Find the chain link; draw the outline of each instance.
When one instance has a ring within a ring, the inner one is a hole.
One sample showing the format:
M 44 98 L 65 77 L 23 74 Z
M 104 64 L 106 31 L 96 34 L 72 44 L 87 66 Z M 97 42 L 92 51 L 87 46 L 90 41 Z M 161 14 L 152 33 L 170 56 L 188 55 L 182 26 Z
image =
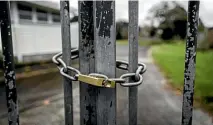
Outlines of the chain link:
M 123 83 L 120 83 L 121 86 L 126 87 L 138 86 L 138 85 L 142 84 L 143 80 L 143 78 L 141 74 L 138 74 L 139 78 L 139 80 L 134 82 L 129 82 L 125 83 L 127 82 Z M 136 73 L 128 73 L 121 75 L 120 79 L 121 78 L 122 79 L 135 77 L 136 75 Z
M 104 78 L 105 81 L 110 80 L 115 82 L 116 83 L 120 83 L 121 86 L 126 87 L 137 86 L 143 83 L 143 78 L 142 74 L 145 73 L 147 68 L 145 64 L 143 63 L 138 63 L 138 67 L 135 73 L 126 73 L 122 75 L 118 78 L 108 78 L 106 75 L 97 73 L 90 73 L 89 76 L 91 76 L 99 78 Z M 78 76 L 82 74 L 81 73 L 78 69 L 76 69 L 70 66 L 67 66 L 65 62 L 61 59 L 62 55 L 62 52 L 59 53 L 53 56 L 52 61 L 56 64 L 60 71 L 61 75 L 73 81 L 78 81 Z M 117 60 L 116 63 L 116 68 L 124 70 L 128 70 L 129 65 L 127 61 Z M 72 49 L 71 52 L 72 57 L 70 58 L 73 60 L 78 58 L 79 56 L 79 54 L 78 49 Z M 133 78 L 134 80 L 130 82 L 126 82 L 129 80 L 125 80 L 129 78 Z M 74 73 L 74 75 L 69 75 L 72 73 Z
M 60 70 L 61 75 L 62 75 L 67 78 L 72 80 L 73 81 L 78 81 L 78 79 L 77 79 L 79 74 L 81 74 L 80 71 L 72 67 L 68 66 L 67 66 L 65 70 L 65 67 L 62 67 Z M 76 73 L 74 75 L 74 76 L 69 75 L 69 71 L 72 72 Z

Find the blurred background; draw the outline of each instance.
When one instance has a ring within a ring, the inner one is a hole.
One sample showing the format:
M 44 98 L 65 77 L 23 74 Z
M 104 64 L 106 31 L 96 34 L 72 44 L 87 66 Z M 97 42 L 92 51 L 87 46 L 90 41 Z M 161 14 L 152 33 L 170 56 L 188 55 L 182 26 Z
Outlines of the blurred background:
M 61 51 L 62 46 L 61 41 L 60 8 L 58 0 L 51 1 L 11 1 L 10 3 L 12 26 L 12 33 L 14 57 L 15 61 L 16 75 L 20 111 L 21 125 L 57 125 L 64 124 L 63 99 L 63 93 L 61 77 L 56 67 L 51 60 L 52 56 Z M 154 106 L 159 112 L 160 117 L 152 116 L 156 121 L 146 119 L 146 114 L 139 114 L 143 123 L 155 125 L 159 123 L 173 125 L 179 124 L 179 119 L 181 115 L 181 93 L 183 86 L 183 79 L 185 51 L 185 46 L 187 30 L 187 1 L 139 0 L 139 61 L 145 62 L 150 68 L 145 76 L 146 81 L 151 84 L 144 85 L 149 87 L 158 92 L 156 89 L 161 89 L 158 93 L 149 93 L 152 95 L 148 97 L 147 93 L 141 91 L 142 99 L 147 99 L 151 101 L 141 102 L 142 112 L 146 110 L 147 106 L 152 110 Z M 200 112 L 195 115 L 198 125 L 208 125 L 212 124 L 213 103 L 213 76 L 213 69 L 211 65 L 213 61 L 213 9 L 212 7 L 213 1 L 201 1 L 200 6 L 197 49 L 196 80 L 195 85 L 195 106 Z M 128 1 L 122 0 L 116 0 L 116 32 L 117 58 L 128 59 Z M 71 48 L 78 48 L 78 0 L 72 0 L 70 4 Z M 6 96 L 5 97 L 2 53 L 0 56 L 0 125 L 6 125 L 7 121 Z M 78 85 L 74 84 L 74 102 L 76 106 L 74 110 L 79 114 Z M 171 106 L 171 102 L 178 107 L 178 112 L 172 108 L 167 111 L 167 105 Z M 161 102 L 165 106 L 163 109 L 156 101 L 168 100 L 172 101 L 169 103 L 165 101 Z M 162 100 L 158 100 L 159 93 L 168 93 L 169 96 L 162 95 Z M 176 113 L 174 119 L 169 116 L 170 112 Z M 78 67 L 78 63 L 76 61 L 72 64 Z M 79 119 L 79 115 L 74 115 L 75 119 Z M 203 115 L 203 119 L 199 119 L 199 115 Z M 161 85 L 162 80 L 167 85 Z M 120 117 L 126 117 L 126 112 Z M 153 88 L 153 86 L 160 86 L 160 88 Z M 0 52 L 3 47 L 0 44 Z M 125 104 L 122 108 L 126 110 Z M 124 123 L 118 122 L 118 124 L 128 124 Z M 152 111 L 147 109 L 147 113 Z M 118 90 L 125 92 L 127 90 Z M 151 105 L 152 102 L 157 105 Z M 161 119 L 164 121 L 157 121 Z

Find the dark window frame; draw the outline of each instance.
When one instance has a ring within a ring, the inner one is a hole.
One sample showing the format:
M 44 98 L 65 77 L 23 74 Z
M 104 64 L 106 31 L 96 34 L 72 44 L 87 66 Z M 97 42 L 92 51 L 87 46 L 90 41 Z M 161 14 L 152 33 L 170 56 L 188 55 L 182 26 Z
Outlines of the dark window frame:
M 18 14 L 19 20 L 22 20 L 32 22 L 33 18 L 33 8 L 29 6 L 18 3 L 17 6 L 18 10 Z
M 60 14 L 58 13 L 51 13 L 52 17 L 52 22 L 55 23 L 60 23 L 61 19 L 60 21 Z
M 44 22 L 48 23 L 48 11 L 42 10 L 38 8 L 36 8 L 36 13 L 37 21 L 40 22 Z

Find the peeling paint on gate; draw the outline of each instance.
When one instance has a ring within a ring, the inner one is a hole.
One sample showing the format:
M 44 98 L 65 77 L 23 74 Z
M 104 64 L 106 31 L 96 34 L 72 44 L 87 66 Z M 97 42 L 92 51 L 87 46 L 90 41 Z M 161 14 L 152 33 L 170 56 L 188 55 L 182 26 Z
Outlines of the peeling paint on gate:
M 188 26 L 187 32 L 186 51 L 185 58 L 185 62 L 184 81 L 183 99 L 182 116 L 182 125 L 190 125 L 192 124 L 193 98 L 194 90 L 195 72 L 196 56 L 197 38 L 198 21 L 199 13 L 199 1 L 189 1 L 188 10 L 188 19 L 187 28 Z
M 96 73 L 100 73 L 108 76 L 109 77 L 115 77 L 115 65 L 116 53 L 115 48 L 116 50 L 115 43 L 115 1 L 94 1 L 94 7 L 93 11 L 94 15 L 94 33 L 95 60 L 95 71 Z M 97 95 L 96 105 L 97 119 L 97 124 L 104 125 L 115 125 L 116 123 L 116 89 L 104 88 L 98 88 Z
M 13 53 L 13 46 L 12 41 L 11 24 L 10 13 L 9 2 L 7 1 L 0 1 L 0 25 L 1 31 L 2 45 L 3 55 L 4 71 L 5 83 L 6 95 L 8 111 L 8 121 L 9 125 L 19 125 L 19 119 L 17 95 L 16 85 L 15 78 L 15 73 Z
M 94 58 L 95 60 L 94 45 L 94 38 L 93 11 L 93 1 L 79 1 L 79 50 L 79 57 L 80 69 L 81 73 L 85 74 L 94 73 L 95 69 L 95 65 Z M 97 87 L 90 85 L 86 83 L 80 82 L 80 110 L 81 108 L 80 117 L 81 117 L 80 122 L 81 125 L 97 125 L 97 121 L 96 102 L 97 91 Z

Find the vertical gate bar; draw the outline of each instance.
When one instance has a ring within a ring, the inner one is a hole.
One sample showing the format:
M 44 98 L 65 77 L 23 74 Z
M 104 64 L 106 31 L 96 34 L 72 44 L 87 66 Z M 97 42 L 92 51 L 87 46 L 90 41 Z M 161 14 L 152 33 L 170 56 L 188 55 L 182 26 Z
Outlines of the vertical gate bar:
M 9 2 L 7 1 L 0 1 L 0 26 L 1 30 L 2 46 L 3 55 L 4 71 L 5 81 L 6 95 L 8 111 L 8 121 L 9 125 L 19 125 L 19 116 L 18 105 L 17 92 L 15 78 L 14 58 L 13 53 L 12 32 L 11 29 L 11 24 L 10 11 Z
M 69 1 L 60 1 L 60 11 L 61 23 L 61 27 L 62 45 L 62 58 L 68 67 L 69 66 L 71 65 L 71 48 L 70 31 L 70 20 L 69 5 Z M 73 110 L 72 93 L 72 81 L 64 77 L 63 80 L 64 95 L 64 99 L 65 117 L 65 125 L 73 125 Z
M 95 38 L 94 36 L 95 42 L 95 71 L 98 73 L 102 73 L 110 77 L 115 77 L 116 73 L 115 68 L 116 55 L 115 38 L 115 1 L 94 1 L 94 22 L 95 20 L 94 26 Z M 116 123 L 116 89 L 108 88 L 103 88 L 99 87 L 97 91 L 97 124 L 100 125 L 115 125 Z
M 188 12 L 187 31 L 186 50 L 185 57 L 185 61 L 184 80 L 183 98 L 182 115 L 182 125 L 192 125 L 193 106 L 194 85 L 195 79 L 195 71 L 196 57 L 197 39 L 198 20 L 199 18 L 199 1 L 189 1 L 188 6 Z
M 79 1 L 79 57 L 80 69 L 81 73 L 85 74 L 94 73 L 95 69 L 95 65 L 94 58 L 95 60 L 94 49 L 94 39 L 93 10 L 93 1 Z M 80 124 L 83 125 L 97 125 L 97 121 L 96 116 L 97 118 L 96 111 L 96 97 L 97 87 L 81 82 L 80 83 L 80 119 L 81 117 Z
M 138 1 L 132 1 L 130 0 L 129 3 L 129 26 L 128 30 L 129 48 L 129 72 L 136 72 L 138 63 Z M 129 87 L 129 125 L 137 125 L 137 111 L 138 93 L 138 87 L 136 86 L 132 87 Z M 135 81 L 135 79 L 133 78 L 132 78 L 128 80 Z

